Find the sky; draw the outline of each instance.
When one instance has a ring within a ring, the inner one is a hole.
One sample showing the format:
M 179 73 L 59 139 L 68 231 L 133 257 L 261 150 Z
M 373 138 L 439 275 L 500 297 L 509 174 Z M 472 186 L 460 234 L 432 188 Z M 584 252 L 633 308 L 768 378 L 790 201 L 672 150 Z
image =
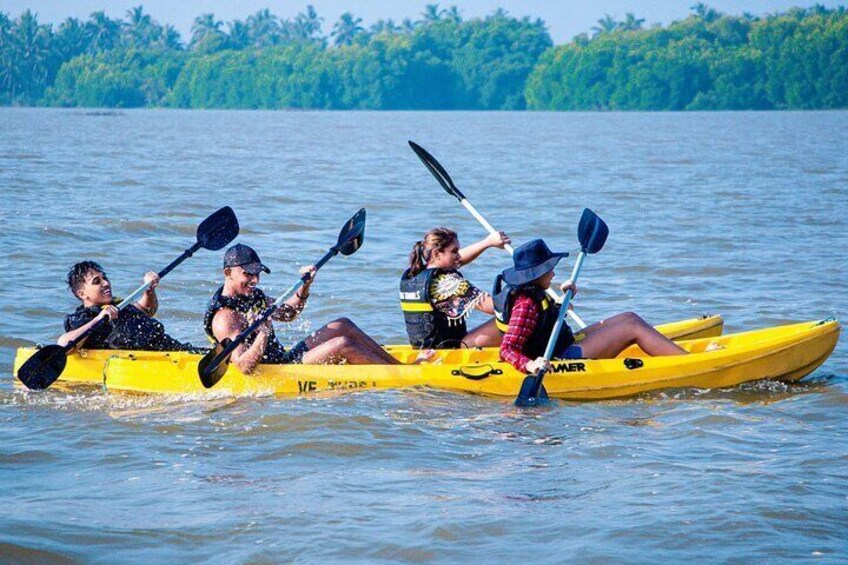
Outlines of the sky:
M 324 21 L 322 32 L 327 36 L 342 13 L 348 11 L 361 18 L 365 27 L 380 19 L 393 19 L 399 23 L 405 18 L 418 19 L 426 4 L 435 2 L 430 0 L 133 0 L 0 0 L 0 10 L 15 18 L 28 8 L 37 14 L 40 22 L 58 24 L 68 16 L 86 20 L 91 12 L 103 9 L 112 18 L 124 18 L 131 7 L 140 5 L 160 24 L 173 24 L 181 34 L 184 41 L 188 40 L 193 19 L 200 14 L 212 12 L 218 20 L 225 22 L 244 18 L 258 10 L 266 8 L 279 17 L 290 19 L 311 3 Z M 438 3 L 442 9 L 456 4 L 464 18 L 483 17 L 500 7 L 517 17 L 529 16 L 544 19 L 555 44 L 566 43 L 579 33 L 588 32 L 605 13 L 622 20 L 628 11 L 645 20 L 645 24 L 659 23 L 666 24 L 686 17 L 697 0 L 597 0 L 587 1 L 565 0 L 456 0 Z M 704 2 L 721 13 L 740 15 L 744 12 L 760 15 L 784 11 L 793 6 L 808 7 L 816 4 L 815 0 L 714 0 Z M 847 3 L 818 0 L 821 5 L 831 8 Z

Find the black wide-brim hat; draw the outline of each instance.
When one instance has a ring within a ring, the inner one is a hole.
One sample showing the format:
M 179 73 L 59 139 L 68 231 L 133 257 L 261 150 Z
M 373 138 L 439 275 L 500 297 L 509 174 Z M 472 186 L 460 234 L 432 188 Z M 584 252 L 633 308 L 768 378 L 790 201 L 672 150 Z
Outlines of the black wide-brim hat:
M 561 259 L 568 256 L 568 252 L 552 252 L 542 239 L 534 239 L 516 248 L 513 256 L 514 266 L 503 271 L 502 275 L 504 280 L 510 285 L 519 286 L 526 284 L 535 280 L 554 269 Z

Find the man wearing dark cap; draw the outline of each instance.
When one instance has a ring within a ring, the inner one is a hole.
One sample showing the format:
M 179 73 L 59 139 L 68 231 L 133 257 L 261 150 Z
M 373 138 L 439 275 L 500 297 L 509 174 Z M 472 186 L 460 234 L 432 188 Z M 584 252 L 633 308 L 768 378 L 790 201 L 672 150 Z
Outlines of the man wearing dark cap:
M 500 357 L 522 372 L 533 373 L 550 364 L 543 355 L 557 319 L 559 307 L 548 299 L 545 293 L 555 276 L 554 269 L 560 260 L 569 254 L 564 252 L 552 252 L 542 239 L 535 239 L 516 248 L 513 256 L 514 266 L 504 271 L 496 278 L 493 296 L 496 324 L 505 334 L 500 347 Z M 688 353 L 661 334 L 635 313 L 626 312 L 588 326 L 575 336 L 565 324 L 558 337 L 553 356 L 560 359 L 586 358 L 593 359 L 613 358 L 630 345 L 638 344 L 647 355 L 676 355 Z M 570 288 L 576 295 L 577 289 L 569 280 L 560 287 L 564 292 Z
M 298 363 L 313 364 L 347 362 L 353 364 L 396 364 L 400 363 L 347 318 L 337 319 L 320 328 L 287 351 L 276 338 L 271 320 L 289 322 L 295 320 L 305 306 L 317 269 L 313 266 L 301 268 L 301 274 L 311 273 L 309 280 L 261 326 L 233 352 L 231 359 L 243 374 L 251 374 L 259 363 L 278 364 Z M 207 309 L 204 322 L 207 335 L 216 343 L 229 339 L 235 339 L 264 310 L 275 301 L 257 288 L 261 272 L 270 273 L 255 251 L 247 245 L 237 244 L 226 250 L 223 263 L 224 283 L 214 294 Z

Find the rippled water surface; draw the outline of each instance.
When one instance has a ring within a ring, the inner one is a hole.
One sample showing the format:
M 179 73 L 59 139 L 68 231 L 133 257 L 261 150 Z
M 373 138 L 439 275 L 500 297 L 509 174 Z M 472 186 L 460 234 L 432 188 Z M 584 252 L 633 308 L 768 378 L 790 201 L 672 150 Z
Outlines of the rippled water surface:
M 68 265 L 87 257 L 104 264 L 119 295 L 137 287 L 144 271 L 161 269 L 191 243 L 197 222 L 220 205 L 231 204 L 243 225 L 240 240 L 255 247 L 273 271 L 261 284 L 273 296 L 292 284 L 299 265 L 316 261 L 334 240 L 342 223 L 362 205 L 369 210 L 366 245 L 357 255 L 329 263 L 320 274 L 303 321 L 284 330 L 289 341 L 339 315 L 348 315 L 381 342 L 402 342 L 402 320 L 394 293 L 409 248 L 430 226 L 450 225 L 467 244 L 484 235 L 473 219 L 435 183 L 405 143 L 413 138 L 436 154 L 474 204 L 518 243 L 539 235 L 557 247 L 576 250 L 576 221 L 586 205 L 604 217 L 612 232 L 605 249 L 584 264 L 577 307 L 589 321 L 630 309 L 657 323 L 709 313 L 724 314 L 727 332 L 848 313 L 848 113 L 611 114 L 211 112 L 0 109 L 0 243 L 6 256 L 0 312 L 0 562 L 213 562 L 352 561 L 736 562 L 806 560 L 843 563 L 848 557 L 848 347 L 843 341 L 822 368 L 797 385 L 757 383 L 733 389 L 666 391 L 622 401 L 560 404 L 542 411 L 519 411 L 507 400 L 423 390 L 359 393 L 325 399 L 252 398 L 206 401 L 57 387 L 30 394 L 12 381 L 11 368 L 16 346 L 56 339 L 63 315 L 76 305 L 62 282 Z M 159 317 L 176 337 L 202 344 L 201 312 L 218 283 L 221 253 L 200 252 L 162 281 Z M 484 288 L 509 259 L 493 250 L 464 271 Z

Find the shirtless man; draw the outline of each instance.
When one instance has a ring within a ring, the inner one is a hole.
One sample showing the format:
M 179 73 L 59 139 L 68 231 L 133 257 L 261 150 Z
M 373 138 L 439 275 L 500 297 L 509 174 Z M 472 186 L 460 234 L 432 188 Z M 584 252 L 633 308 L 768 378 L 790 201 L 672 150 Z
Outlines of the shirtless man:
M 275 335 L 271 320 L 290 322 L 296 319 L 305 306 L 317 269 L 312 266 L 301 269 L 301 273 L 310 273 L 310 278 L 288 301 L 284 302 L 262 326 L 234 350 L 231 360 L 243 374 L 251 374 L 260 363 L 281 364 L 296 363 L 309 364 L 346 363 L 357 364 L 400 364 L 397 360 L 347 318 L 339 318 L 323 326 L 288 350 L 282 346 Z M 226 339 L 233 340 L 250 325 L 253 320 L 275 301 L 257 288 L 261 273 L 271 273 L 253 249 L 243 244 L 236 244 L 226 251 L 223 264 L 224 282 L 212 297 L 205 316 L 205 331 L 217 344 Z

